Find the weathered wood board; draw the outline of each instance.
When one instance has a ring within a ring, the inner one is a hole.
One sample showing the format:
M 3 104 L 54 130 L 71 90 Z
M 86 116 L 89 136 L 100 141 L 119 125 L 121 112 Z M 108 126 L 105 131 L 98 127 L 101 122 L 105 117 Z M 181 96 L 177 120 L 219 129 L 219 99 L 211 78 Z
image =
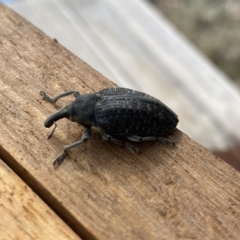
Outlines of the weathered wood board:
M 81 240 L 52 210 L 23 182 L 0 158 L 0 211 L 1 215 L 0 220 L 0 239 L 5 239 L 9 240 L 16 239 L 21 239 L 28 240 L 33 239 L 38 240 L 42 239 L 43 240 L 47 239 L 51 240 L 55 240 L 57 235 L 57 239 L 72 240 Z
M 176 142 L 176 147 L 168 146 L 155 142 L 137 144 L 142 150 L 141 154 L 134 154 L 126 149 L 102 140 L 99 134 L 95 131 L 87 143 L 70 151 L 68 157 L 61 166 L 55 168 L 51 165 L 53 160 L 61 151 L 63 146 L 81 138 L 82 128 L 65 120 L 60 121 L 54 136 L 49 140 L 45 139 L 50 130 L 44 128 L 43 123 L 47 116 L 57 110 L 52 105 L 44 102 L 39 94 L 39 90 L 45 90 L 50 94 L 57 94 L 72 89 L 79 90 L 82 94 L 99 90 L 104 87 L 115 86 L 111 82 L 26 21 L 0 4 L 0 126 L 0 156 L 7 165 L 11 168 L 82 238 L 97 239 L 177 239 L 181 238 L 204 239 L 237 239 L 240 234 L 239 224 L 240 220 L 240 173 L 213 155 L 207 150 L 190 139 L 183 133 L 177 130 L 169 137 Z M 59 102 L 59 108 L 72 98 L 68 97 Z
M 15 1 L 8 3 L 12 8 L 42 30 L 49 36 L 57 39 L 60 43 L 111 80 L 121 86 L 130 87 L 137 90 L 141 90 L 161 99 L 176 112 L 181 120 L 179 124 L 179 129 L 187 133 L 190 137 L 210 150 L 223 151 L 240 145 L 240 130 L 239 125 L 240 113 L 239 109 L 240 103 L 240 92 L 229 79 L 218 69 L 170 23 L 166 19 L 163 14 L 152 7 L 146 0 L 123 0 L 119 1 L 105 0 L 73 0 L 69 1 L 63 0 L 54 1 L 44 0 L 32 0 L 30 1 Z M 239 158 L 236 164 L 240 168 Z

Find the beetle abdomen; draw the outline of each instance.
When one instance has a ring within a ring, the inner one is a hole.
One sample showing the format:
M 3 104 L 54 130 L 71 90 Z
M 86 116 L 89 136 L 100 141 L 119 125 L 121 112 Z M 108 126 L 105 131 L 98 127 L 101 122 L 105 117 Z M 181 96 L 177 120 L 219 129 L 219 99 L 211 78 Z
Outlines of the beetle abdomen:
M 112 135 L 124 135 L 128 136 L 135 135 L 144 137 L 145 136 L 159 136 L 167 134 L 175 128 L 178 122 L 178 118 L 176 114 L 160 101 L 144 93 L 124 88 L 110 88 L 108 89 L 104 89 L 95 94 L 99 97 L 99 99 L 95 107 L 95 118 L 97 127 L 103 132 Z

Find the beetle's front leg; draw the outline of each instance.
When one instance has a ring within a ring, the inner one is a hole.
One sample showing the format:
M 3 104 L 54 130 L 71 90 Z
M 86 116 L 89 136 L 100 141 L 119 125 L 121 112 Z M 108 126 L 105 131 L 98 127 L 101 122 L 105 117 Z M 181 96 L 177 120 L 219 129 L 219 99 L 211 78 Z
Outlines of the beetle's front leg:
M 54 160 L 53 165 L 59 164 L 58 165 L 62 163 L 66 156 L 66 154 L 67 150 L 68 150 L 79 145 L 84 142 L 86 142 L 89 138 L 91 133 L 91 129 L 89 128 L 85 128 L 82 136 L 81 140 L 80 140 L 69 145 L 64 146 L 63 149 L 62 153 Z
M 53 104 L 55 104 L 59 99 L 67 96 L 72 95 L 76 98 L 81 95 L 79 94 L 81 93 L 74 91 L 69 91 L 58 95 L 54 97 L 49 96 L 48 94 L 43 91 L 40 91 L 40 94 L 44 100 L 49 102 Z

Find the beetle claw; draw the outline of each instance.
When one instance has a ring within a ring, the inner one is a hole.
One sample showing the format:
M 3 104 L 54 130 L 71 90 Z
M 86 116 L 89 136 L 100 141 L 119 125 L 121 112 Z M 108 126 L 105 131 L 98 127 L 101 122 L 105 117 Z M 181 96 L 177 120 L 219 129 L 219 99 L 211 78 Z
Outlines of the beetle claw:
M 62 163 L 66 156 L 66 151 L 63 151 L 53 162 L 53 164 L 54 166 L 59 165 Z
M 137 147 L 127 142 L 126 141 L 125 145 L 131 152 L 136 153 L 140 153 L 140 148 Z
M 171 145 L 175 146 L 175 142 L 169 139 L 161 137 L 157 137 L 158 141 L 159 141 L 165 144 L 173 144 Z

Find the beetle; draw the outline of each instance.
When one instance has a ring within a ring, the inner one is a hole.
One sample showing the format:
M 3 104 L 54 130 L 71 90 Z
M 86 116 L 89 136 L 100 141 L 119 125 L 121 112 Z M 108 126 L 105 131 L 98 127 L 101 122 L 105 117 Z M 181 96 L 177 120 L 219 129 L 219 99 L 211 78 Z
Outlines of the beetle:
M 138 142 L 156 140 L 166 144 L 175 144 L 174 141 L 164 137 L 175 129 L 178 123 L 178 117 L 172 110 L 159 100 L 145 93 L 125 88 L 115 87 L 117 88 L 106 88 L 94 93 L 82 95 L 76 91 L 69 91 L 56 96 L 57 97 L 51 97 L 43 91 L 40 91 L 42 98 L 50 103 L 54 104 L 61 98 L 71 95 L 75 97 L 74 101 L 67 105 L 57 112 L 51 115 L 45 120 L 44 125 L 47 128 L 54 126 L 48 137 L 49 138 L 52 136 L 57 126 L 56 121 L 63 118 L 66 118 L 73 122 L 76 122 L 85 128 L 81 140 L 75 142 L 69 145 L 64 146 L 61 154 L 54 160 L 53 165 L 60 164 L 64 159 L 68 150 L 88 140 L 91 133 L 91 127 L 93 126 L 98 129 L 104 139 L 127 147 L 133 152 L 139 152 L 139 149 L 126 141 L 119 140 L 118 137 L 123 136 L 134 142 Z

